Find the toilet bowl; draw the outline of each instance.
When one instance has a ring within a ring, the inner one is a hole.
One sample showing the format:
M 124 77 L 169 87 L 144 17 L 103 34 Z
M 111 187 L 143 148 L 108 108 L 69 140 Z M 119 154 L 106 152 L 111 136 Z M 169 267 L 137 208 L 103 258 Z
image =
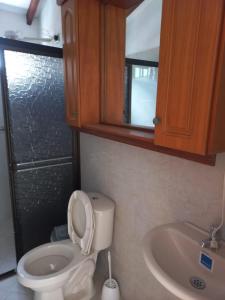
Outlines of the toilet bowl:
M 17 267 L 17 277 L 20 284 L 33 290 L 35 300 L 61 300 L 65 299 L 72 300 L 89 300 L 94 296 L 95 292 L 93 281 L 98 252 L 111 246 L 113 229 L 114 205 L 113 201 L 100 194 L 94 193 L 86 194 L 81 191 L 75 191 L 71 196 L 68 207 L 68 230 L 70 239 L 62 241 L 45 244 L 35 248 L 24 255 L 20 260 Z

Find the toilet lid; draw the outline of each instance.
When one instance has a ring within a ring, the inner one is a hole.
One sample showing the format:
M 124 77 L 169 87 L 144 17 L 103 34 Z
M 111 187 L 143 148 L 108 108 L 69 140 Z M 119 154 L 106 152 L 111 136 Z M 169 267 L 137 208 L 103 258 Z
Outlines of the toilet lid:
M 82 254 L 87 255 L 90 253 L 92 243 L 94 234 L 94 228 L 95 226 L 93 210 L 91 202 L 87 194 L 82 191 L 75 191 L 71 196 L 69 201 L 68 208 L 68 231 L 71 241 L 75 243 L 79 244 Z

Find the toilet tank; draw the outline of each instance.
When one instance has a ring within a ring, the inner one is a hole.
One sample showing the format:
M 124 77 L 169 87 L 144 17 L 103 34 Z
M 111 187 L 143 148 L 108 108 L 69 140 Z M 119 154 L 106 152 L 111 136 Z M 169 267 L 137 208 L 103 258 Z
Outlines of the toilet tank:
M 97 193 L 88 193 L 88 195 L 91 200 L 92 205 L 95 219 L 95 231 L 93 240 L 92 247 L 94 250 L 99 251 L 103 250 L 111 246 L 112 242 L 113 233 L 114 215 L 115 207 L 115 203 L 110 199 L 101 194 Z

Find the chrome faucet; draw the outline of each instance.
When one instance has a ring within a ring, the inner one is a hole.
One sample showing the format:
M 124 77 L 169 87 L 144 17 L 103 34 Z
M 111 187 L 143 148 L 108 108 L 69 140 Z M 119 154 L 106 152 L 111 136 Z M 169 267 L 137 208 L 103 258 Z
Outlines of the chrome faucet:
M 208 248 L 214 250 L 219 249 L 220 247 L 220 240 L 217 235 L 218 229 L 219 229 L 218 226 L 212 225 L 210 227 L 209 234 L 209 238 L 201 241 L 201 247 L 204 248 Z

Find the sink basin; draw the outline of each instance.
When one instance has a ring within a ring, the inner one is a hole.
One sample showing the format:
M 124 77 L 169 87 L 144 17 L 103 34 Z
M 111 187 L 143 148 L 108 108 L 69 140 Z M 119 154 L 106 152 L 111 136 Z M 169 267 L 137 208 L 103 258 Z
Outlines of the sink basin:
M 147 233 L 143 240 L 143 254 L 147 266 L 153 275 L 163 286 L 180 299 L 189 300 L 225 300 L 225 246 L 223 242 L 221 248 L 216 252 L 200 247 L 201 240 L 208 238 L 208 233 L 189 223 L 177 223 L 160 226 Z

